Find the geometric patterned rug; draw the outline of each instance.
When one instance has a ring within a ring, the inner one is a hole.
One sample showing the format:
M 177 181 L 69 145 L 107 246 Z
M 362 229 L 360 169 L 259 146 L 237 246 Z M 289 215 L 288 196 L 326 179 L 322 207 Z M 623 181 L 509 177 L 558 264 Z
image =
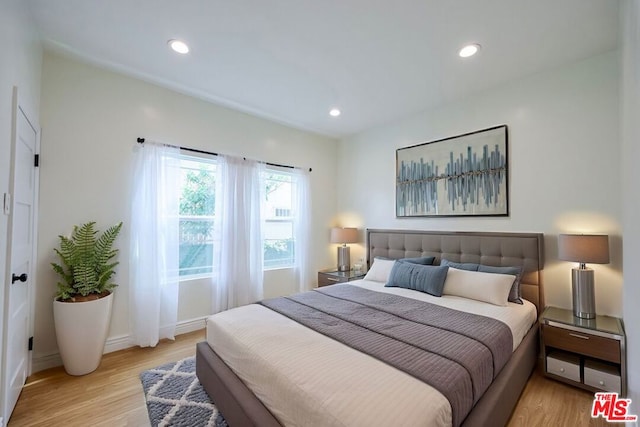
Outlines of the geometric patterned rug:
M 206 392 L 200 384 L 195 373 L 195 357 L 190 357 L 179 361 L 168 363 L 153 369 L 141 372 L 140 377 L 144 391 L 147 408 L 152 427 L 165 427 L 169 426 L 190 427 L 228 427 L 225 420 L 211 401 Z

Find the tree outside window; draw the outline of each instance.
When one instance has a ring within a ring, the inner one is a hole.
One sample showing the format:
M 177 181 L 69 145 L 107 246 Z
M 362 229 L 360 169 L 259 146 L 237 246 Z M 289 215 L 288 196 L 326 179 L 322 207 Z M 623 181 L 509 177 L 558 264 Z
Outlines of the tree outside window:
M 186 158 L 181 159 L 181 176 L 180 219 L 180 254 L 179 271 L 180 276 L 194 276 L 212 273 L 213 251 L 213 229 L 215 210 L 215 163 L 197 158 Z

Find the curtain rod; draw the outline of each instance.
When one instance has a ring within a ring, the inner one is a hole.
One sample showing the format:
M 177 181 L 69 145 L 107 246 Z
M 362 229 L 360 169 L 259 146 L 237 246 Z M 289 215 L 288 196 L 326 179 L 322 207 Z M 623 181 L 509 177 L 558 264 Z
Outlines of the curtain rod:
M 186 151 L 209 155 L 218 156 L 218 153 L 201 150 L 180 146 L 177 147 L 180 149 Z M 270 166 L 286 168 L 292 169 L 296 169 L 296 166 L 284 165 L 275 163 L 265 162 L 261 162 Z M 142 144 L 145 142 L 145 138 L 141 137 L 137 137 L 137 143 Z M 309 172 L 312 172 L 312 168 L 309 168 Z

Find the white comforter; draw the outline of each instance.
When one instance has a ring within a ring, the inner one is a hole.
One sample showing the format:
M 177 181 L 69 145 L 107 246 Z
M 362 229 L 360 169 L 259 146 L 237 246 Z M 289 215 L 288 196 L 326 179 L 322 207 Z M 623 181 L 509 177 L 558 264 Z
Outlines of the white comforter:
M 207 340 L 210 346 L 254 393 L 284 426 L 371 426 L 382 425 L 405 426 L 451 426 L 451 408 L 447 399 L 432 387 L 374 358 L 346 346 L 259 305 L 252 304 L 216 314 L 207 319 Z M 453 296 L 433 297 L 427 294 L 399 288 L 385 288 L 381 282 L 355 281 L 348 284 L 426 301 L 452 308 L 495 318 L 507 324 L 513 333 L 515 349 L 536 319 L 535 306 L 527 301 L 522 305 L 509 303 L 507 308 Z

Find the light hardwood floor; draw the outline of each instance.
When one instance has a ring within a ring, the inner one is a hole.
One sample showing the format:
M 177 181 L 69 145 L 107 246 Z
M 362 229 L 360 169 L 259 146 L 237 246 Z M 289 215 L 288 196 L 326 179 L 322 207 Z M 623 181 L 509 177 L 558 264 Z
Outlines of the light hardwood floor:
M 20 426 L 102 426 L 106 427 L 129 426 L 149 426 L 149 422 L 141 384 L 138 376 L 143 371 L 173 361 L 194 355 L 196 343 L 204 340 L 204 330 L 177 336 L 175 341 L 164 340 L 154 348 L 141 348 L 137 347 L 107 354 L 103 357 L 100 367 L 89 375 L 75 377 L 67 375 L 63 368 L 55 368 L 37 373 L 28 378 L 9 423 L 9 427 Z
M 76 377 L 67 375 L 61 367 L 37 373 L 29 378 L 9 423 L 9 427 L 28 426 L 130 426 L 141 427 L 149 425 L 142 389 L 138 376 L 142 371 L 169 362 L 178 360 L 195 354 L 195 344 L 204 339 L 204 330 L 178 336 L 175 341 L 163 341 L 154 349 L 133 348 L 105 355 L 98 370 L 86 376 Z M 534 426 L 592 426 L 607 425 L 602 419 L 592 420 L 589 415 L 592 402 L 592 394 L 545 378 L 536 370 L 529 381 L 509 423 L 509 427 Z
M 549 427 L 564 426 L 570 427 L 595 426 L 604 426 L 609 425 L 602 418 L 592 419 L 590 415 L 593 399 L 592 393 L 544 377 L 541 369 L 536 369 L 530 378 L 511 417 L 508 427 L 541 426 Z

